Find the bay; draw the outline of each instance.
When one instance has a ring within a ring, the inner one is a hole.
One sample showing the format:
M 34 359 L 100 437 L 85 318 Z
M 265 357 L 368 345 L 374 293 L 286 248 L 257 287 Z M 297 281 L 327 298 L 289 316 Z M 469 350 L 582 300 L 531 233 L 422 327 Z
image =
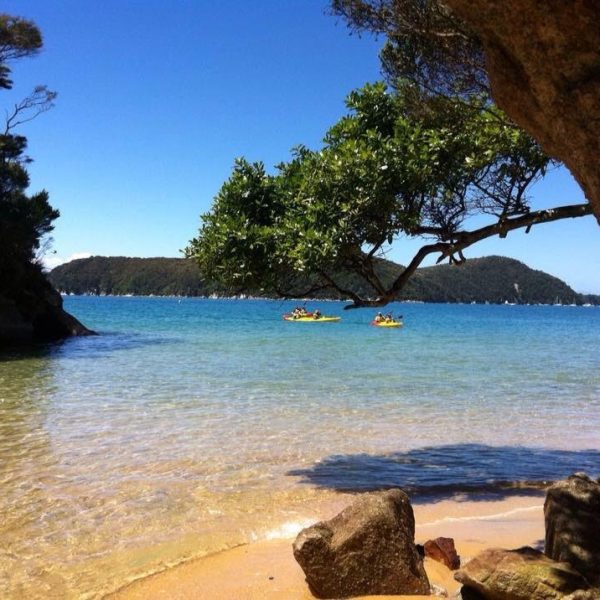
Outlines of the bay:
M 184 298 L 66 297 L 64 306 L 101 336 L 74 339 L 26 353 L 6 353 L 0 356 L 0 596 L 10 598 L 97 598 L 135 578 L 197 556 L 266 537 L 282 535 L 316 518 L 320 505 L 346 493 L 397 486 L 409 489 L 415 502 L 459 494 L 522 493 L 529 483 L 539 484 L 581 470 L 600 475 L 600 309 L 593 307 L 397 304 L 388 308 L 403 316 L 403 329 L 383 330 L 369 326 L 373 310 L 344 311 L 341 302 L 308 303 L 325 314 L 342 316 L 340 323 L 288 323 L 281 318 L 295 303 L 264 300 L 217 300 Z

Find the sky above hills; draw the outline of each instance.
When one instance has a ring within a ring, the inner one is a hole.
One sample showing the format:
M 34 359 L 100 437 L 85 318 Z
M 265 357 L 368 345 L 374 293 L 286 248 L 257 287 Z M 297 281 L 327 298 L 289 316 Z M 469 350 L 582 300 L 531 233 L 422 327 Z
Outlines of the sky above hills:
M 2 94 L 4 109 L 42 83 L 59 93 L 54 109 L 22 127 L 21 132 L 29 138 L 31 190 L 48 189 L 52 204 L 62 212 L 53 235 L 55 253 L 47 258 L 51 264 L 86 255 L 175 256 L 197 233 L 200 213 L 206 212 L 238 155 L 264 162 L 269 168 L 290 156 L 289 149 L 300 143 L 317 149 L 327 128 L 345 113 L 344 98 L 351 89 L 381 78 L 378 52 L 383 40 L 349 35 L 344 23 L 329 14 L 326 0 L 262 0 L 253 3 L 230 0 L 106 0 L 100 3 L 77 0 L 4 0 L 2 11 L 36 21 L 44 36 L 45 48 L 38 57 L 13 63 L 14 90 Z M 593 217 L 535 226 L 530 233 L 511 232 L 506 239 L 485 240 L 466 252 L 467 257 L 497 254 L 512 257 L 566 280 L 576 291 L 600 293 L 600 229 Z M 583 194 L 565 168 L 550 173 L 534 190 L 534 208 L 583 202 Z M 390 259 L 406 263 L 419 244 L 400 240 Z

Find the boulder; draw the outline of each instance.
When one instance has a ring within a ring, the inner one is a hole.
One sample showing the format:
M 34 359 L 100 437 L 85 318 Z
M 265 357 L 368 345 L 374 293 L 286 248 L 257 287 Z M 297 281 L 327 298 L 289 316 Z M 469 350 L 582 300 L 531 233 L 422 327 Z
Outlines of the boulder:
M 430 558 L 445 565 L 448 569 L 453 570 L 460 568 L 460 558 L 456 551 L 453 538 L 439 537 L 433 540 L 428 540 L 424 545 L 425 556 Z
M 28 344 L 61 340 L 71 336 L 94 335 L 94 332 L 88 329 L 75 318 L 64 310 L 62 298 L 46 279 L 44 275 L 36 265 L 30 265 L 25 274 L 18 283 L 12 282 L 0 281 L 0 347 L 18 344 Z
M 557 600 L 577 590 L 590 588 L 585 578 L 568 564 L 555 562 L 544 554 L 532 548 L 525 547 L 515 550 L 509 550 L 494 548 L 483 551 L 456 573 L 455 578 L 465 586 L 480 594 L 486 600 Z
M 544 507 L 546 533 L 545 538 L 545 554 L 554 560 L 568 562 L 594 586 L 600 586 L 600 484 L 583 473 L 578 473 L 553 485 L 548 489 Z
M 401 489 L 365 494 L 330 521 L 320 522 L 300 532 L 293 545 L 294 555 L 304 572 L 311 592 L 318 598 L 336 598 L 363 595 L 423 594 L 429 596 L 430 588 L 428 579 L 414 543 L 415 522 L 412 508 L 408 497 Z

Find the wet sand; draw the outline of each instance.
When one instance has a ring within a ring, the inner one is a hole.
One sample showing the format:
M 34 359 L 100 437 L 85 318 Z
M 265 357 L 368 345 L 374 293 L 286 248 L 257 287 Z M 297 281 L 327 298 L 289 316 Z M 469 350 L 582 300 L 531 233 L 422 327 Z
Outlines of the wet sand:
M 134 582 L 108 597 L 112 600 L 264 600 L 309 600 L 313 598 L 306 585 L 303 573 L 292 556 L 292 538 L 260 541 L 189 562 Z M 416 525 L 416 543 L 422 543 L 437 536 L 453 537 L 463 563 L 485 548 L 492 547 L 516 548 L 526 545 L 541 547 L 544 538 L 543 497 L 543 493 L 533 496 L 521 496 L 498 499 L 483 499 L 476 501 L 458 498 L 414 506 Z M 453 573 L 440 564 L 426 558 L 425 567 L 431 583 L 444 587 L 451 596 L 460 586 L 453 578 Z M 376 596 L 375 600 L 390 598 L 400 599 L 404 596 Z M 426 598 L 419 596 L 406 596 L 407 599 Z M 327 514 L 322 518 L 328 518 L 333 515 Z

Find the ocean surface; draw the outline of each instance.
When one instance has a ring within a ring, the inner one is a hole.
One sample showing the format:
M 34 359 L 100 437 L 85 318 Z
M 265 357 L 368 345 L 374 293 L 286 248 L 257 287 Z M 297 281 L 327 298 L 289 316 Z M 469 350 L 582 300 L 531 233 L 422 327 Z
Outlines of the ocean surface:
M 74 339 L 26 353 L 0 354 L 0 598 L 98 598 L 134 579 L 182 561 L 250 541 L 289 534 L 319 515 L 319 506 L 346 493 L 399 486 L 409 490 L 415 503 L 460 495 L 473 499 L 486 494 L 522 493 L 527 486 L 560 478 L 580 469 L 600 476 L 600 307 L 395 304 L 388 308 L 403 316 L 404 328 L 386 331 L 368 325 L 375 312 L 366 309 L 345 311 L 339 302 L 308 303 L 325 314 L 342 315 L 340 323 L 287 323 L 280 316 L 295 304 L 281 301 L 114 297 L 66 297 L 64 306 L 100 336 Z

